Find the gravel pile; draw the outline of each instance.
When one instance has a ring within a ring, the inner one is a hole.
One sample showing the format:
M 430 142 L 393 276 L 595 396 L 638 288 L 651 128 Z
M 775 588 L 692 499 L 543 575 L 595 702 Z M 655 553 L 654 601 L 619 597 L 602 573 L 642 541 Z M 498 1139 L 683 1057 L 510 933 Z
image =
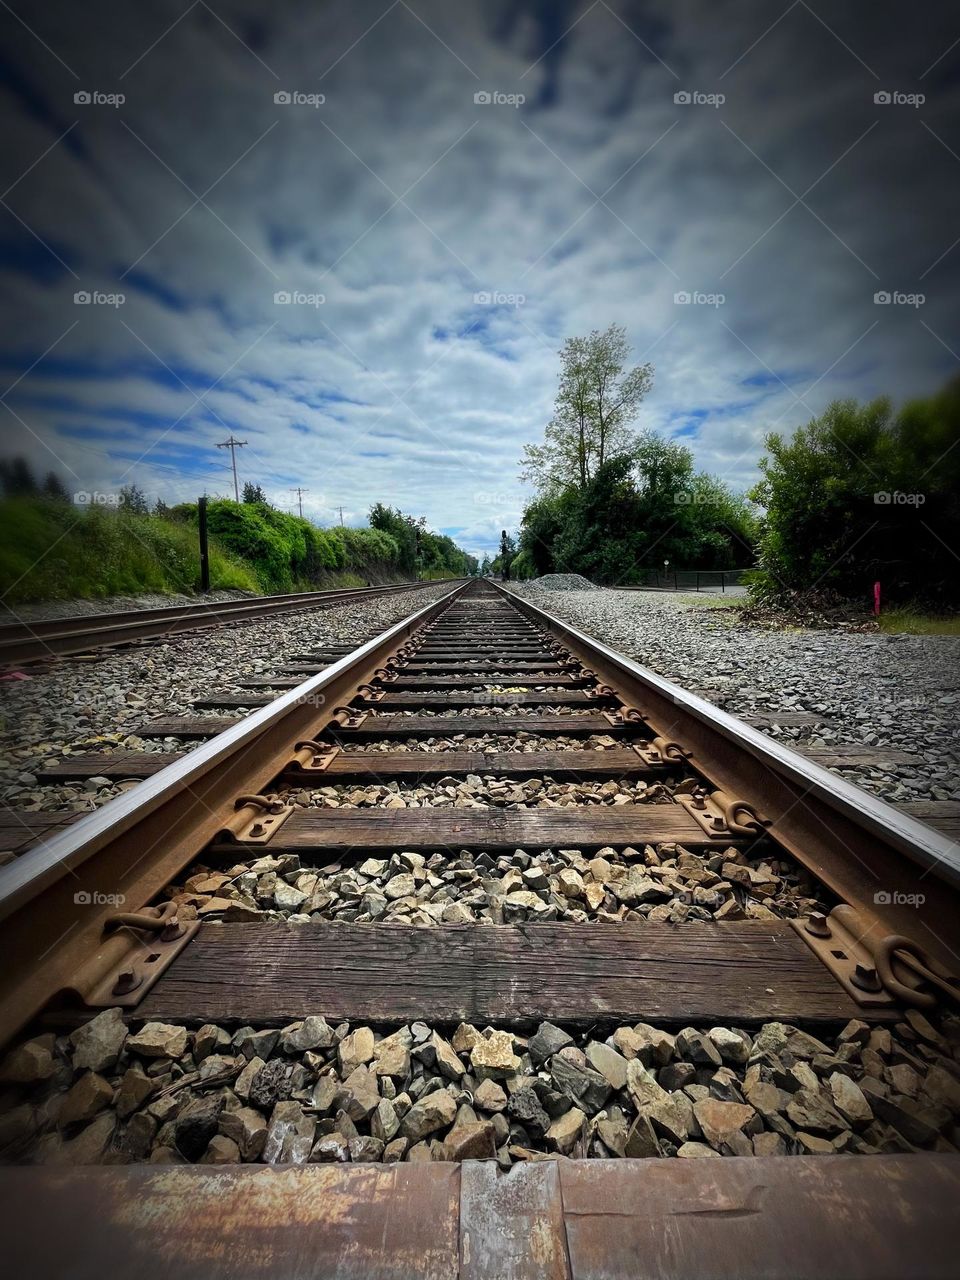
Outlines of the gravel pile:
M 504 1168 L 517 1161 L 550 1157 L 679 1157 L 898 1152 L 922 1148 L 954 1152 L 960 1133 L 960 1023 L 945 1018 L 942 1033 L 913 1011 L 891 1031 L 854 1021 L 824 1041 L 783 1023 L 766 1023 L 755 1035 L 736 1027 L 686 1028 L 674 1034 L 645 1023 L 617 1026 L 611 1033 L 570 1031 L 544 1021 L 533 1035 L 462 1024 L 452 1033 L 418 1022 L 391 1031 L 344 1023 L 334 1027 L 317 1015 L 274 1029 L 202 1027 L 195 1031 L 155 1021 L 130 1032 L 119 1009 L 110 1009 L 67 1037 L 49 1033 L 17 1046 L 0 1066 L 0 1079 L 11 1103 L 0 1122 L 0 1149 L 8 1160 L 56 1165 L 108 1163 L 202 1164 L 496 1160 Z
M 161 714 L 218 718 L 222 712 L 195 710 L 192 700 L 248 678 L 273 675 L 279 665 L 331 642 L 361 643 L 444 593 L 445 583 L 415 591 L 323 610 L 278 616 L 157 642 L 100 657 L 95 661 L 64 661 L 25 680 L 4 682 L 0 696 L 0 799 L 22 810 L 88 811 L 120 792 L 122 786 L 97 784 L 37 785 L 33 769 L 61 761 L 68 754 L 90 754 L 99 751 L 183 751 L 190 746 L 177 739 L 140 738 L 138 730 Z
M 734 847 L 704 855 L 673 845 L 661 845 L 658 852 L 652 848 L 606 848 L 591 856 L 570 848 L 531 855 L 520 849 L 508 855 L 450 851 L 426 857 L 410 851 L 366 859 L 357 865 L 331 870 L 303 865 L 298 854 L 256 857 L 222 870 L 196 864 L 165 891 L 183 919 L 254 921 L 385 923 L 427 927 L 478 922 L 494 925 L 558 921 L 573 923 L 668 922 L 793 918 L 832 906 L 802 867 L 777 858 L 775 849 L 756 849 L 749 858 Z
M 960 800 L 960 736 L 956 725 L 960 706 L 960 637 L 763 630 L 741 624 L 735 609 L 711 607 L 694 598 L 609 590 L 594 592 L 541 592 L 537 583 L 512 584 L 514 591 L 587 631 L 661 675 L 706 696 L 727 711 L 742 717 L 772 713 L 813 712 L 823 716 L 824 725 L 802 728 L 775 726 L 767 732 L 789 745 L 820 746 L 854 745 L 907 753 L 916 758 L 909 763 L 844 768 L 844 776 L 892 803 L 921 799 Z
M 544 575 L 531 581 L 528 585 L 547 591 L 597 591 L 601 589 L 584 577 L 578 574 L 568 573 L 555 573 Z

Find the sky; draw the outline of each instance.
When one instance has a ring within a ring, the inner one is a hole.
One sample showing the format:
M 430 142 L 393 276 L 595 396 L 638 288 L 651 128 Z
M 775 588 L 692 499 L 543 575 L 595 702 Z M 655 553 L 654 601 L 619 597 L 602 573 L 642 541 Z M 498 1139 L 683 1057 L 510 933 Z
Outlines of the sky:
M 501 528 L 515 529 L 532 491 L 518 477 L 523 444 L 539 440 L 551 412 L 563 339 L 614 323 L 625 325 L 636 363 L 652 362 L 656 378 L 636 423 L 688 444 L 697 464 L 743 492 L 754 482 L 767 431 L 791 432 L 839 397 L 903 399 L 936 391 L 960 366 L 960 8 L 944 3 L 679 0 L 590 2 L 391 0 L 164 0 L 2 1 L 5 144 L 0 170 L 0 272 L 5 298 L 0 346 L 0 451 L 57 471 L 72 493 L 111 493 L 131 482 L 169 503 L 233 491 L 227 438 L 238 438 L 237 470 L 288 511 L 298 502 L 316 522 L 361 524 L 375 500 L 420 515 L 476 555 L 494 551 Z

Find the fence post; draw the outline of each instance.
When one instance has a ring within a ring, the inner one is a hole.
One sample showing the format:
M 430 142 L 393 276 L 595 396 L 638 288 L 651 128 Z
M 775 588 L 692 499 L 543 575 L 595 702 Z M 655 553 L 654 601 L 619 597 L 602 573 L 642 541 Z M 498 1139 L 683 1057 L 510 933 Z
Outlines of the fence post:
M 209 592 L 210 586 L 209 555 L 207 524 L 207 499 L 205 495 L 198 499 L 198 519 L 201 592 Z
M 721 593 L 725 595 L 725 572 L 721 571 Z

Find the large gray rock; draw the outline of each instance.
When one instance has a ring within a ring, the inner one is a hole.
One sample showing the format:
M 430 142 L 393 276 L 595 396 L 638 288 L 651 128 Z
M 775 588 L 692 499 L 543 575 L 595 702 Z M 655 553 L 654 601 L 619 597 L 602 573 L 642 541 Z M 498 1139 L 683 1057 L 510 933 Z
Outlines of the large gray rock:
M 551 1060 L 550 1067 L 551 1078 L 556 1089 L 573 1103 L 582 1105 L 587 1112 L 593 1114 L 604 1106 L 611 1093 L 611 1086 L 603 1075 L 589 1067 L 584 1069 L 558 1055 Z
M 300 1104 L 294 1101 L 280 1101 L 274 1108 L 268 1127 L 262 1155 L 264 1163 L 303 1164 L 309 1160 L 314 1142 L 316 1123 L 313 1117 L 305 1114 Z
M 188 1040 L 188 1034 L 185 1027 L 157 1022 L 147 1022 L 141 1030 L 127 1039 L 126 1048 L 130 1051 L 148 1059 L 163 1058 L 179 1059 L 186 1051 Z
M 537 1031 L 528 1041 L 528 1051 L 535 1066 L 546 1061 L 561 1049 L 574 1043 L 571 1036 L 559 1028 L 548 1022 L 542 1022 Z
M 334 1043 L 333 1031 L 322 1016 L 312 1015 L 285 1028 L 280 1037 L 281 1050 L 290 1055 L 332 1047 Z M 269 1052 L 259 1054 L 265 1058 L 269 1056 Z
M 112 1102 L 114 1095 L 114 1089 L 105 1078 L 91 1071 L 80 1076 L 63 1098 L 59 1111 L 58 1122 L 61 1127 L 90 1120 Z
M 855 1129 L 864 1128 L 873 1121 L 873 1112 L 863 1093 L 857 1084 L 847 1076 L 840 1073 L 835 1073 L 830 1076 L 828 1081 L 834 1106 L 841 1116 Z
M 222 1112 L 219 1118 L 219 1132 L 237 1144 L 241 1160 L 247 1162 L 256 1161 L 262 1153 L 267 1137 L 267 1124 L 260 1112 L 251 1107 L 242 1107 L 232 1110 Z
M 401 1124 L 400 1134 L 415 1143 L 433 1133 L 449 1127 L 456 1117 L 457 1105 L 451 1094 L 445 1090 L 437 1090 L 416 1102 L 407 1113 Z
M 617 1050 L 602 1042 L 592 1041 L 586 1047 L 585 1056 L 592 1067 L 604 1077 L 613 1090 L 620 1090 L 626 1086 L 627 1060 Z
M 49 1079 L 56 1071 L 56 1064 L 51 1050 L 54 1036 L 47 1036 L 28 1041 L 11 1050 L 0 1065 L 0 1082 L 8 1084 L 30 1084 Z
M 104 1011 L 71 1033 L 69 1039 L 73 1049 L 72 1062 L 76 1070 L 87 1069 L 98 1072 L 109 1070 L 115 1065 L 127 1039 L 128 1033 L 120 1008 L 111 1008 Z

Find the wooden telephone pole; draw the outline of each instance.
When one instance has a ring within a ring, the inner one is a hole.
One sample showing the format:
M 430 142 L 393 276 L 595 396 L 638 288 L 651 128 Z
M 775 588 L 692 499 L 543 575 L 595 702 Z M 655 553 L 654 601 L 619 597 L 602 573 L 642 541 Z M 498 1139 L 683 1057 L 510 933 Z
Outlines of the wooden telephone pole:
M 236 448 L 245 446 L 248 442 L 236 440 L 232 434 L 227 441 L 217 444 L 216 447 L 229 447 L 231 452 L 232 467 L 235 492 L 235 499 L 239 504 L 239 493 L 235 452 Z

